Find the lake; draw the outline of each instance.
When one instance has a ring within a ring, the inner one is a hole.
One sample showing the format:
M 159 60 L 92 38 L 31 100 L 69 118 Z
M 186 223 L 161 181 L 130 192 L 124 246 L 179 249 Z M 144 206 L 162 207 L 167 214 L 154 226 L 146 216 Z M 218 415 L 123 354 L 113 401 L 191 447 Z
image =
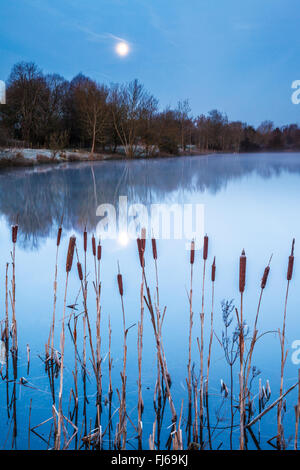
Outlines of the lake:
M 246 288 L 243 297 L 243 315 L 249 331 L 246 341 L 246 351 L 250 343 L 259 299 L 261 278 L 271 256 L 270 275 L 262 299 L 258 323 L 259 338 L 255 346 L 252 363 L 260 372 L 251 383 L 252 418 L 259 414 L 259 378 L 263 387 L 269 380 L 271 392 L 265 408 L 278 398 L 280 387 L 280 346 L 278 331 L 282 326 L 287 282 L 286 278 L 288 258 L 295 237 L 295 265 L 288 296 L 285 347 L 288 351 L 284 374 L 284 392 L 298 381 L 297 339 L 300 343 L 298 244 L 300 240 L 300 153 L 258 153 L 260 154 L 216 155 L 131 161 L 116 161 L 64 164 L 12 170 L 2 170 L 0 174 L 1 266 L 2 280 L 0 292 L 2 331 L 5 318 L 5 271 L 8 262 L 8 289 L 11 290 L 11 226 L 18 218 L 19 230 L 15 253 L 16 285 L 16 316 L 18 340 L 18 365 L 14 375 L 10 356 L 7 378 L 7 365 L 2 353 L 1 410 L 1 448 L 27 449 L 30 429 L 30 449 L 53 448 L 52 396 L 48 373 L 45 369 L 45 349 L 52 319 L 57 230 L 63 217 L 61 242 L 58 253 L 57 294 L 54 346 L 59 352 L 64 305 L 66 255 L 70 236 L 75 235 L 79 259 L 84 267 L 83 232 L 86 225 L 88 233 L 87 274 L 89 315 L 92 339 L 96 348 L 96 301 L 93 283 L 95 276 L 91 237 L 98 229 L 97 207 L 102 204 L 111 204 L 117 207 L 120 196 L 127 196 L 129 204 L 144 204 L 147 208 L 154 204 L 201 204 L 204 211 L 203 233 L 207 233 L 209 240 L 204 293 L 204 373 L 205 377 L 210 333 L 212 294 L 210 271 L 214 256 L 216 260 L 216 277 L 214 289 L 214 324 L 209 383 L 209 412 L 210 442 L 206 413 L 203 425 L 203 448 L 239 448 L 238 376 L 239 357 L 233 367 L 234 424 L 230 443 L 229 430 L 231 419 L 230 396 L 230 372 L 221 343 L 224 329 L 221 302 L 233 300 L 233 304 L 240 310 L 239 276 L 239 258 L 244 248 L 247 258 Z M 113 448 L 120 405 L 117 389 L 121 394 L 122 386 L 120 374 L 123 367 L 123 326 L 121 301 L 117 284 L 118 264 L 123 278 L 123 297 L 127 332 L 127 372 L 126 394 L 127 448 L 137 449 L 138 356 L 137 347 L 141 305 L 140 293 L 142 274 L 136 240 L 124 238 L 103 240 L 100 272 L 101 290 L 101 343 L 102 405 L 101 428 L 104 433 L 101 444 L 104 449 Z M 167 368 L 172 381 L 170 390 L 178 417 L 183 399 L 182 432 L 185 446 L 188 411 L 187 375 L 189 328 L 190 253 L 186 246 L 191 242 L 183 237 L 179 239 L 157 240 L 157 266 L 161 315 L 166 307 L 162 336 Z M 79 438 L 94 432 L 97 427 L 97 393 L 88 336 L 86 328 L 86 369 L 82 368 L 84 305 L 75 259 L 69 276 L 65 314 L 66 318 L 62 407 L 67 418 L 74 423 L 74 371 L 76 355 L 78 387 L 77 434 L 72 440 L 69 448 L 89 446 Z M 156 345 L 149 310 L 144 301 L 144 320 L 141 388 L 144 405 L 141 445 L 147 450 L 155 419 L 153 403 L 157 373 Z M 200 316 L 202 309 L 203 249 L 195 252 L 193 271 L 193 306 L 192 361 L 195 365 L 195 379 L 199 380 L 199 354 L 197 339 L 201 335 Z M 277 434 L 276 411 L 275 407 L 253 426 L 254 439 L 247 431 L 246 443 L 249 449 L 272 449 L 268 441 Z M 296 387 L 287 397 L 283 421 L 286 447 L 294 447 Z M 153 302 L 156 296 L 156 275 L 150 239 L 146 239 L 145 271 Z M 159 439 L 161 449 L 167 448 L 171 422 L 169 402 L 165 401 Z M 111 374 L 113 393 L 109 407 L 109 319 L 111 324 Z M 54 380 L 56 408 L 58 404 L 60 370 Z M 66 431 L 65 442 L 71 437 L 75 428 L 65 420 Z M 77 356 L 74 351 L 74 313 L 77 319 Z M 236 315 L 233 309 L 230 333 L 235 329 Z M 221 379 L 226 384 L 229 394 L 221 392 Z M 30 349 L 30 366 L 28 370 L 27 344 Z M 8 296 L 9 317 L 12 317 L 11 302 Z M 112 416 L 112 429 L 108 426 L 109 412 Z M 86 417 L 82 416 L 86 402 Z

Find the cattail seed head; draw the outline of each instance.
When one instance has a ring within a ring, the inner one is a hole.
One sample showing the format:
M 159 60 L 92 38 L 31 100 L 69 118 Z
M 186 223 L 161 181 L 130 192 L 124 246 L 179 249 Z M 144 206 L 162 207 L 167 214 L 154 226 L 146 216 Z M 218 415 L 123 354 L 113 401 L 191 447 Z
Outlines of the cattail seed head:
M 154 260 L 158 259 L 157 258 L 157 252 L 156 239 L 154 238 L 152 238 L 152 251 Z
M 290 254 L 288 264 L 287 279 L 289 282 L 292 278 L 293 272 L 294 261 L 294 257 L 295 256 L 291 255 Z
M 264 271 L 263 276 L 261 282 L 261 289 L 264 289 L 267 283 L 268 278 L 270 270 L 270 266 L 267 266 Z
M 120 296 L 123 296 L 123 286 L 122 275 L 120 274 L 118 274 L 117 277 L 118 284 Z
M 240 262 L 239 281 L 239 289 L 240 293 L 243 293 L 245 289 L 246 275 L 246 260 L 245 251 L 243 250 L 241 255 L 240 258 Z
M 62 232 L 62 228 L 61 225 L 58 229 L 57 236 L 57 246 L 61 245 L 60 244 Z
M 92 248 L 93 256 L 96 257 L 96 241 L 94 235 L 92 237 Z
M 97 258 L 99 262 L 101 259 L 102 251 L 102 247 L 100 243 L 100 241 L 97 248 Z
M 87 233 L 86 228 L 85 228 L 83 236 L 84 242 L 84 251 L 87 252 Z
M 211 278 L 212 282 L 215 282 L 216 266 L 215 261 L 215 256 L 214 258 L 211 271 Z
M 190 258 L 190 264 L 192 265 L 194 264 L 195 256 L 195 243 L 193 239 L 191 243 Z
M 141 243 L 143 251 L 145 252 L 146 242 L 146 228 L 142 228 L 141 231 Z
M 77 237 L 73 236 L 71 238 L 70 236 L 68 251 L 67 255 L 66 268 L 66 272 L 70 272 L 72 267 L 74 252 L 74 250 L 76 242 L 76 238 Z
M 81 282 L 83 280 L 83 276 L 82 267 L 80 262 L 78 262 L 77 265 L 78 275 Z
M 142 240 L 139 238 L 137 238 L 137 244 L 139 256 L 140 262 L 142 269 L 145 265 L 144 260 L 144 253 Z
M 203 259 L 206 260 L 208 256 L 208 237 L 206 234 L 204 238 L 203 253 Z
M 13 226 L 12 227 L 12 242 L 15 244 L 17 242 L 18 226 L 19 225 L 15 225 Z
M 294 251 L 295 239 L 293 239 L 291 251 L 291 255 L 289 257 L 288 266 L 287 275 L 287 279 L 289 282 L 292 278 L 293 273 L 294 259 Z

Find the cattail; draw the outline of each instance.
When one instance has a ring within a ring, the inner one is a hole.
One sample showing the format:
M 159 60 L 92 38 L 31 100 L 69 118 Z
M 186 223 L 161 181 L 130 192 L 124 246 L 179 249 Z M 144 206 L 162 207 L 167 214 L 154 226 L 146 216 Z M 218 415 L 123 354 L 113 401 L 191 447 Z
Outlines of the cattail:
M 61 245 L 60 244 L 62 232 L 62 228 L 61 225 L 58 229 L 57 236 L 57 246 Z
M 120 274 L 118 274 L 117 277 L 118 284 L 120 296 L 122 297 L 123 295 L 123 286 L 122 275 Z
M 152 238 L 152 247 L 153 257 L 155 261 L 157 258 L 157 252 L 156 239 L 154 238 Z
M 86 253 L 87 249 L 87 233 L 86 228 L 85 226 L 84 235 L 83 233 L 84 243 L 84 250 Z
M 73 237 L 70 237 L 68 250 L 67 257 L 66 268 L 66 272 L 70 272 L 72 267 L 74 252 L 75 245 L 76 241 L 76 237 L 75 236 L 71 236 Z
M 208 255 L 208 237 L 206 234 L 204 238 L 203 254 L 203 259 L 206 260 Z
M 100 243 L 100 241 L 97 248 L 97 258 L 99 262 L 101 259 L 102 251 L 102 247 Z
M 144 266 L 144 252 L 142 242 L 143 241 L 139 238 L 137 238 L 137 243 L 139 256 L 140 262 L 142 269 Z
M 214 258 L 211 270 L 211 278 L 212 282 L 215 282 L 216 266 L 215 261 L 215 256 Z
M 192 265 L 194 264 L 195 254 L 195 243 L 193 239 L 191 243 L 190 258 L 190 264 Z
M 83 276 L 82 267 L 80 262 L 77 263 L 78 275 L 81 282 L 83 280 Z
M 92 248 L 93 256 L 96 257 L 96 241 L 94 235 L 92 237 Z
M 261 289 L 264 289 L 266 285 L 268 278 L 270 270 L 270 266 L 267 266 L 264 271 L 264 272 L 261 283 Z
M 246 260 L 245 251 L 243 250 L 241 255 L 240 258 L 240 262 L 239 281 L 239 289 L 240 293 L 243 293 L 245 288 L 246 274 Z
M 141 245 L 144 252 L 145 252 L 146 242 L 146 228 L 142 228 L 141 231 Z
M 18 225 L 14 225 L 13 227 L 12 225 L 12 242 L 15 244 L 17 241 Z
M 288 268 L 287 275 L 287 279 L 289 282 L 292 278 L 293 273 L 294 259 L 294 248 L 295 240 L 294 238 L 292 244 L 291 255 L 289 257 Z
M 289 256 L 288 268 L 287 275 L 287 279 L 289 282 L 292 278 L 293 270 L 294 260 L 294 256 L 290 255 L 292 256 Z

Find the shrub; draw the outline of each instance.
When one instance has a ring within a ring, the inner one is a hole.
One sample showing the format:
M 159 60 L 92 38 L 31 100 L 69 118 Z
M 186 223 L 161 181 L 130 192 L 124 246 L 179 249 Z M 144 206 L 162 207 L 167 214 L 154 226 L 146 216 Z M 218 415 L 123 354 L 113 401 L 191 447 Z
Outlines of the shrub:
M 50 158 L 43 154 L 37 154 L 36 157 L 37 162 L 41 164 L 45 163 L 49 163 Z
M 167 153 L 173 155 L 178 155 L 179 151 L 178 146 L 175 140 L 172 138 L 168 136 L 163 136 L 160 141 L 159 146 L 159 148 L 160 152 L 165 153 Z

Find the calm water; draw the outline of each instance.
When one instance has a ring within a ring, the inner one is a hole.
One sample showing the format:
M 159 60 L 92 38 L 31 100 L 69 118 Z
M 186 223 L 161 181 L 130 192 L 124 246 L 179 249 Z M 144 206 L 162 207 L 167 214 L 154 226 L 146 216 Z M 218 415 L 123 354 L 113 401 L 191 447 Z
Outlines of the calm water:
M 101 203 L 117 204 L 119 195 L 127 195 L 130 202 L 147 204 L 156 203 L 199 203 L 205 206 L 205 231 L 209 236 L 209 266 L 216 255 L 217 273 L 215 292 L 215 335 L 213 345 L 210 386 L 212 400 L 210 420 L 213 426 L 220 417 L 219 428 L 229 423 L 229 404 L 225 401 L 218 417 L 217 410 L 221 403 L 220 378 L 229 385 L 229 370 L 217 338 L 221 338 L 223 326 L 220 304 L 223 299 L 233 299 L 239 307 L 238 278 L 238 265 L 241 249 L 245 249 L 247 256 L 247 278 L 244 313 L 248 325 L 252 328 L 258 302 L 260 279 L 271 254 L 273 254 L 269 282 L 263 297 L 259 327 L 260 333 L 269 332 L 257 344 L 253 362 L 260 370 L 263 385 L 269 378 L 272 391 L 270 403 L 279 396 L 280 353 L 279 340 L 274 331 L 281 327 L 286 286 L 286 269 L 292 238 L 296 237 L 295 258 L 295 273 L 290 288 L 287 318 L 287 346 L 289 350 L 285 369 L 285 389 L 297 381 L 298 366 L 292 363 L 292 342 L 300 338 L 298 246 L 300 239 L 300 154 L 253 154 L 249 155 L 226 155 L 128 162 L 99 162 L 92 164 L 74 164 L 0 172 L 0 234 L 2 283 L 0 288 L 1 318 L 4 318 L 4 302 L 5 264 L 10 261 L 11 240 L 10 227 L 19 213 L 20 230 L 16 253 L 17 310 L 19 353 L 18 381 L 23 376 L 29 383 L 17 386 L 17 448 L 28 448 L 28 409 L 32 398 L 31 427 L 35 426 L 51 417 L 51 395 L 42 360 L 51 322 L 53 306 L 53 286 L 56 246 L 56 232 L 63 212 L 63 237 L 59 255 L 57 318 L 55 346 L 59 348 L 65 276 L 65 260 L 69 236 L 75 232 L 81 261 L 83 250 L 82 233 L 86 223 L 90 234 L 95 231 L 97 223 L 96 208 Z M 179 414 L 181 399 L 187 400 L 186 382 L 187 368 L 189 307 L 187 293 L 190 280 L 189 254 L 185 247 L 185 240 L 158 241 L 158 265 L 161 306 L 167 305 L 163 334 L 165 352 L 172 381 L 172 391 Z M 136 243 L 132 240 L 125 247 L 116 241 L 105 240 L 102 251 L 102 342 L 104 399 L 108 389 L 108 319 L 110 315 L 112 330 L 113 384 L 115 388 L 121 388 L 120 372 L 122 367 L 122 315 L 116 280 L 118 260 L 123 275 L 125 312 L 128 326 L 138 323 L 140 312 L 139 290 L 141 279 Z M 156 375 L 156 354 L 149 314 L 145 309 L 143 366 L 143 396 L 145 407 L 143 418 L 144 446 L 148 449 L 148 440 L 154 420 L 153 398 Z M 137 325 L 128 332 L 128 408 L 132 422 L 137 423 Z M 197 252 L 194 273 L 194 321 L 193 358 L 198 371 L 199 359 L 196 338 L 200 333 L 199 313 L 201 309 L 202 253 Z M 6 404 L 6 385 L 4 379 L 1 384 L 1 447 L 11 448 L 12 437 L 11 414 L 8 419 Z M 64 408 L 68 409 L 72 377 L 74 351 L 67 331 L 64 388 Z M 276 435 L 276 412 L 264 417 L 261 424 L 261 447 L 270 448 L 266 441 Z M 287 402 L 287 410 L 284 420 L 286 438 L 293 436 L 296 393 L 292 392 Z M 79 288 L 76 269 L 72 269 L 67 304 L 74 304 Z M 89 406 L 92 429 L 95 417 L 95 389 L 90 365 L 91 379 L 88 383 Z M 150 285 L 154 289 L 155 275 L 150 245 L 146 244 L 146 266 Z M 206 349 L 208 343 L 211 288 L 207 278 L 205 300 L 206 322 L 205 327 Z M 215 430 L 213 447 L 228 448 L 228 437 Z M 166 413 L 160 446 L 164 447 L 168 436 L 169 410 L 166 404 Z M 31 449 L 47 448 L 47 444 L 31 432 Z M 128 424 L 129 447 L 137 448 L 134 429 Z M 96 308 L 95 301 L 90 294 L 90 318 L 94 326 Z M 48 422 L 38 430 L 47 442 L 50 430 Z M 92 283 L 93 263 L 89 238 L 88 264 Z M 30 372 L 27 376 L 26 344 L 31 348 Z M 238 396 L 238 367 L 233 372 L 236 382 L 234 396 Z M 117 393 L 113 394 L 113 411 L 118 407 Z M 258 377 L 253 383 L 253 392 L 258 393 Z M 235 448 L 239 443 L 237 427 L 234 433 Z M 78 301 L 78 314 L 82 309 L 81 296 Z M 107 409 L 104 405 L 103 417 L 107 420 Z M 79 395 L 81 404 L 83 392 L 80 386 Z M 255 447 L 249 436 L 249 448 Z

